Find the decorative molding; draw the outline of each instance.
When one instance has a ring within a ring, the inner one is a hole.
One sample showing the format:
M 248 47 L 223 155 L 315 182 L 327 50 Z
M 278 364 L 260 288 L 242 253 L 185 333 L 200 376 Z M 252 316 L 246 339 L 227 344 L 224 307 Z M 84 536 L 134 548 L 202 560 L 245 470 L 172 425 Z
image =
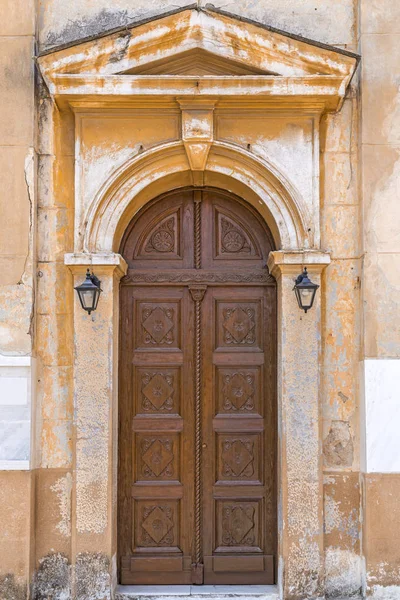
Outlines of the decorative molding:
M 192 570 L 196 579 L 196 573 L 203 571 L 202 540 L 202 522 L 203 518 L 202 509 L 202 387 L 202 326 L 201 303 L 204 297 L 207 287 L 206 285 L 194 285 L 189 287 L 192 298 L 195 303 L 195 337 L 194 360 L 194 388 L 195 410 L 195 499 L 194 517 L 195 519 L 194 552 L 194 562 L 192 566 Z
M 284 273 L 288 275 L 297 275 L 302 269 L 305 265 L 309 273 L 321 273 L 331 262 L 330 253 L 317 250 L 307 250 L 282 250 L 270 252 L 267 263 L 269 271 L 277 278 Z
M 190 167 L 192 171 L 204 171 L 205 169 L 209 153 L 214 137 L 214 114 L 213 114 L 215 102 L 203 101 L 194 99 L 190 101 L 186 99 L 182 100 L 178 99 L 182 112 L 182 139 L 187 155 Z
M 209 270 L 166 271 L 158 272 L 129 270 L 128 274 L 122 279 L 122 284 L 131 284 L 144 283 L 151 284 L 155 283 L 160 284 L 164 283 L 169 284 L 173 283 L 180 284 L 202 283 L 207 284 L 243 283 L 260 284 L 270 284 L 275 285 L 275 279 L 265 270 L 251 271 L 247 270 L 239 271 L 228 271 L 220 272 Z

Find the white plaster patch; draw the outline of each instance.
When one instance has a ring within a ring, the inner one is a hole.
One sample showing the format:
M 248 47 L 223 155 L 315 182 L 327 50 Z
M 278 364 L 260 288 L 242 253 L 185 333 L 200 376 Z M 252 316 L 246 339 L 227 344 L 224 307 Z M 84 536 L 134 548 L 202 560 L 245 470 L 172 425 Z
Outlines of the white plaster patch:
M 400 586 L 386 586 L 376 585 L 372 587 L 368 598 L 372 598 L 375 600 L 400 600 Z
M 338 597 L 345 597 L 360 593 L 362 585 L 362 560 L 360 556 L 349 550 L 344 550 L 333 547 L 327 547 L 325 554 L 325 589 L 327 596 Z
M 400 438 L 399 434 L 400 420 L 400 359 L 365 359 L 364 364 L 365 391 L 366 437 L 366 472 L 394 473 L 400 471 Z

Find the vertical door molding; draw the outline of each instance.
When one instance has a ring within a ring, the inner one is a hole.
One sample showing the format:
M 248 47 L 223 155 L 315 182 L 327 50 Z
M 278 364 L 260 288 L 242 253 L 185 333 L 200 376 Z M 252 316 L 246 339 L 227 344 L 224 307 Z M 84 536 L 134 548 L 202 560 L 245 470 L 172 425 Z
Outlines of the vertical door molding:
M 320 390 L 321 313 L 321 288 L 317 293 L 313 308 L 306 313 L 299 308 L 293 290 L 295 278 L 305 265 L 314 283 L 321 284 L 321 273 L 331 260 L 329 254 L 317 251 L 278 251 L 269 253 L 268 268 L 278 283 L 278 532 L 278 580 L 280 587 L 280 596 L 286 599 L 305 597 L 324 597 L 322 456 L 321 455 L 319 394 Z
M 87 268 L 93 269 L 101 282 L 102 293 L 100 297 L 97 310 L 89 316 L 81 307 L 76 294 L 74 300 L 74 476 L 72 499 L 72 562 L 75 566 L 75 586 L 79 585 L 80 571 L 97 570 L 99 587 L 106 581 L 107 593 L 111 596 L 111 589 L 116 583 L 115 570 L 117 531 L 116 523 L 117 505 L 117 491 L 118 360 L 119 280 L 127 271 L 125 260 L 118 254 L 65 254 L 65 263 L 73 273 L 75 286 L 80 284 L 84 278 Z

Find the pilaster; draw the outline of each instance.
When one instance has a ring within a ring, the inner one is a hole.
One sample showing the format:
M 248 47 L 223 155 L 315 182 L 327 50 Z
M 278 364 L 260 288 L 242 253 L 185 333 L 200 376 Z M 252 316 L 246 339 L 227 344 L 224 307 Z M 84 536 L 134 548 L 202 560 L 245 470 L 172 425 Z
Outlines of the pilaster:
M 315 598 L 324 596 L 323 499 L 323 491 L 319 396 L 320 384 L 321 321 L 321 288 L 317 292 L 313 307 L 306 313 L 299 308 L 293 290 L 295 278 L 306 265 L 313 282 L 321 286 L 321 273 L 330 261 L 329 254 L 316 251 L 278 251 L 269 253 L 268 268 L 278 283 L 278 420 L 279 426 L 278 447 L 278 543 L 280 596 L 286 599 Z
M 93 270 L 101 282 L 102 293 L 96 311 L 89 316 L 81 307 L 76 294 L 74 302 L 74 452 L 72 518 L 72 561 L 74 569 L 73 599 L 80 600 L 89 597 L 111 598 L 111 591 L 115 583 L 114 579 L 116 550 L 117 482 L 117 413 L 119 289 L 119 280 L 126 273 L 127 265 L 119 254 L 66 254 L 65 263 L 73 273 L 75 286 L 81 283 L 88 267 Z M 92 581 L 94 589 L 83 589 L 83 581 Z

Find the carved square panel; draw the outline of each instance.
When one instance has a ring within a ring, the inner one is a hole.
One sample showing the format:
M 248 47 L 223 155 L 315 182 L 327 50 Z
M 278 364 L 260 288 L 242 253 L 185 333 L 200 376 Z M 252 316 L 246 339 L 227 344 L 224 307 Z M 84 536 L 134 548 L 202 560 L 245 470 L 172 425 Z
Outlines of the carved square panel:
M 145 434 L 137 434 L 135 441 L 136 469 L 136 481 L 170 481 L 179 479 L 179 434 L 161 434 L 149 432 Z
M 216 391 L 217 399 L 216 405 L 218 413 L 239 415 L 254 414 L 261 414 L 261 405 L 260 401 L 262 397 L 260 367 L 235 367 L 231 368 L 223 367 L 217 367 L 216 377 L 217 387 Z
M 217 480 L 222 481 L 261 482 L 261 467 L 260 434 L 229 433 L 229 434 L 217 434 Z
M 135 531 L 134 535 L 136 548 L 176 548 L 179 544 L 179 510 L 180 506 L 179 501 L 175 501 L 158 499 L 152 500 L 137 500 L 135 503 L 135 514 L 134 523 Z
M 252 350 L 261 348 L 261 341 L 262 337 L 261 332 L 262 323 L 261 318 L 261 306 L 259 301 L 256 302 L 243 300 L 239 303 L 217 301 L 216 328 L 216 347 L 226 349 L 231 348 L 250 349 Z
M 249 552 L 260 551 L 262 547 L 260 520 L 261 516 L 261 500 L 242 501 L 226 500 L 218 500 L 216 503 L 216 550 L 220 552 Z
M 180 406 L 180 368 L 170 368 L 161 367 L 157 368 L 136 368 L 134 374 L 135 379 L 136 401 L 136 414 L 179 414 Z
M 176 349 L 181 347 L 180 322 L 180 301 L 166 301 L 154 302 L 138 301 L 135 308 L 136 312 L 136 348 L 149 350 L 160 349 Z

